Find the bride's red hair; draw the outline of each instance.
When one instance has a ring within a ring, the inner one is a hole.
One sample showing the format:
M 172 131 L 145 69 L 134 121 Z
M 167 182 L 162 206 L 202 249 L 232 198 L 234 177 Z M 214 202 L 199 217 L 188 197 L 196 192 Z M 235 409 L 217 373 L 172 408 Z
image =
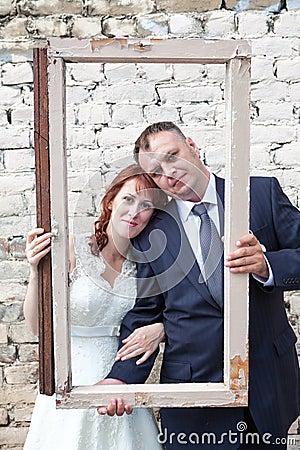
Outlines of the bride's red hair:
M 105 247 L 108 241 L 107 229 L 111 216 L 111 210 L 110 206 L 115 197 L 126 182 L 132 179 L 136 179 L 136 190 L 139 191 L 145 189 L 150 189 L 150 195 L 155 208 L 162 208 L 167 202 L 167 195 L 160 189 L 159 189 L 150 176 L 142 170 L 138 164 L 132 164 L 119 172 L 110 185 L 102 199 L 101 204 L 101 212 L 100 216 L 94 225 L 94 238 L 91 243 L 91 250 L 93 254 L 98 255 L 101 250 Z

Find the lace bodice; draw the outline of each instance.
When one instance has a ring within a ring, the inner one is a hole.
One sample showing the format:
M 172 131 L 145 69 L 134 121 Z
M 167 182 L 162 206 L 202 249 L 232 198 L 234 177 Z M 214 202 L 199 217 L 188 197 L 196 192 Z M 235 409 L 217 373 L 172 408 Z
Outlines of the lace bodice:
M 70 292 L 70 298 L 71 320 L 72 325 L 91 327 L 96 326 L 120 325 L 121 321 L 128 310 L 132 308 L 136 295 L 136 271 L 135 264 L 126 259 L 123 264 L 121 273 L 116 277 L 113 288 L 101 275 L 105 269 L 105 265 L 101 255 L 97 256 L 93 255 L 90 251 L 89 242 L 89 236 L 85 235 L 75 236 L 75 244 L 76 266 L 70 276 L 71 281 Z

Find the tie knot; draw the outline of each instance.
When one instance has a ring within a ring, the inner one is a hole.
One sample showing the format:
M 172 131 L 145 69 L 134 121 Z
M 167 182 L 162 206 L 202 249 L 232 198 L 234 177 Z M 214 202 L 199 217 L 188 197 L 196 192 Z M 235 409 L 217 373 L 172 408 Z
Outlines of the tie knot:
M 192 209 L 192 212 L 197 215 L 201 217 L 203 214 L 207 214 L 207 210 L 208 204 L 204 202 L 194 206 Z

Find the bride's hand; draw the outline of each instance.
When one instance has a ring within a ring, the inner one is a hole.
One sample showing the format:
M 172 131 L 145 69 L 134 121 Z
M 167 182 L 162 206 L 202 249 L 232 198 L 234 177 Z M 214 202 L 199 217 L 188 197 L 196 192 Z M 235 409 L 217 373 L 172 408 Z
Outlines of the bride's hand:
M 162 340 L 163 342 L 165 336 L 164 331 L 164 327 L 162 323 L 154 323 L 154 324 L 145 326 L 137 329 L 132 333 L 128 337 L 122 341 L 125 345 L 117 352 L 116 361 L 121 360 L 123 361 L 143 354 L 142 358 L 136 361 L 136 364 L 139 365 L 146 361 L 157 348 Z
M 50 244 L 52 235 L 51 233 L 44 233 L 44 228 L 35 228 L 28 232 L 25 251 L 26 257 L 31 267 L 36 268 L 43 257 L 49 252 L 51 248 L 49 244 Z

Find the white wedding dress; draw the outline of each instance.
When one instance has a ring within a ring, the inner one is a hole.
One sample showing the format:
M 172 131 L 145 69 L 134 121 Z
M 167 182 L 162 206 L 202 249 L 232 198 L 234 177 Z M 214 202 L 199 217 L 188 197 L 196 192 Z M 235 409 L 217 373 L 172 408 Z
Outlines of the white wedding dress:
M 91 385 L 106 377 L 114 361 L 118 346 L 118 329 L 123 317 L 134 304 L 136 292 L 135 265 L 128 260 L 124 261 L 121 273 L 115 280 L 113 289 L 101 276 L 105 268 L 102 258 L 92 255 L 89 248 L 87 236 L 79 235 L 75 239 L 76 266 L 71 275 L 70 297 L 71 311 L 71 337 L 72 381 L 73 385 Z M 151 410 L 140 409 L 134 409 L 132 415 L 119 417 L 100 416 L 95 409 L 55 409 L 55 397 L 38 394 L 35 405 L 30 426 L 25 445 L 23 450 L 157 450 L 162 448 L 157 439 L 158 429 Z

